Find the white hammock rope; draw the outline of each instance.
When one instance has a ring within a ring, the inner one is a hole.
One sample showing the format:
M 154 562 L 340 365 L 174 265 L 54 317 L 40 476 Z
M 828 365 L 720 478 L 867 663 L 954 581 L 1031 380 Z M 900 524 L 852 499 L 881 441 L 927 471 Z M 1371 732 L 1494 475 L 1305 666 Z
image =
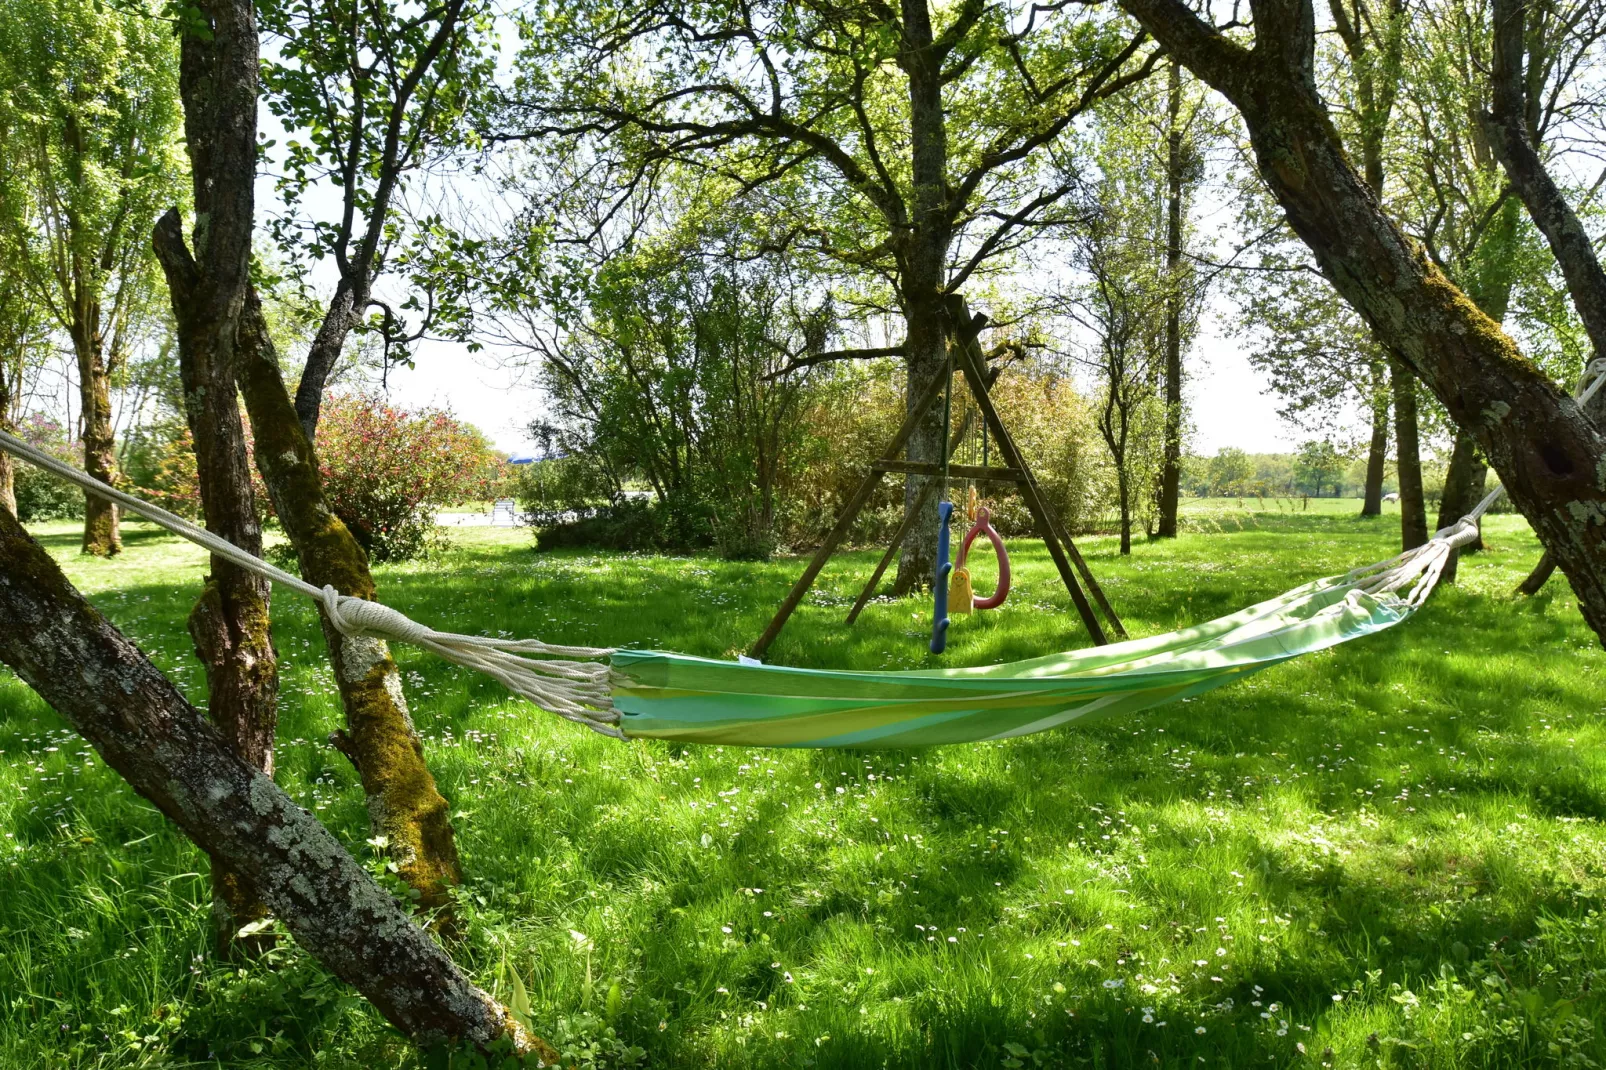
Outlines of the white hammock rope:
M 1439 531 L 1426 543 L 1386 561 L 1353 570 L 1344 577 L 1359 591 L 1371 595 L 1393 594 L 1414 583 L 1406 593 L 1398 596 L 1413 609 L 1421 606 L 1440 577 L 1453 550 L 1476 541 L 1479 534 L 1479 520 L 1504 492 L 1504 486 L 1496 486 L 1470 512 L 1455 523 Z M 1578 380 L 1574 393 L 1575 402 L 1581 409 L 1606 382 L 1606 358 L 1597 357 L 1586 364 Z
M 538 707 L 612 737 L 626 738 L 619 728 L 620 714 L 612 708 L 609 658 L 617 649 L 550 644 L 531 639 L 508 640 L 436 631 L 381 603 L 338 593 L 331 585 L 321 589 L 167 510 L 119 490 L 5 432 L 0 432 L 0 448 L 118 505 L 244 569 L 315 600 L 341 635 L 410 643 L 455 664 L 486 674 Z M 1387 560 L 1350 571 L 1343 580 L 1353 591 L 1376 597 L 1394 596 L 1413 609 L 1423 604 L 1440 577 L 1452 551 L 1477 540 L 1480 519 L 1505 490 L 1498 486 L 1461 520 L 1435 533 L 1427 543 Z M 1582 407 L 1606 382 L 1606 358 L 1596 358 L 1586 366 L 1575 392 L 1575 402 Z
M 515 694 L 552 713 L 616 738 L 625 738 L 617 726 L 620 716 L 612 707 L 608 665 L 605 660 L 615 649 L 549 644 L 532 639 L 510 640 L 435 631 L 380 603 L 339 593 L 331 586 L 319 588 L 167 510 L 119 490 L 9 434 L 0 431 L 0 448 L 118 505 L 244 569 L 316 601 L 341 635 L 403 642 L 418 646 L 448 661 L 488 675 Z

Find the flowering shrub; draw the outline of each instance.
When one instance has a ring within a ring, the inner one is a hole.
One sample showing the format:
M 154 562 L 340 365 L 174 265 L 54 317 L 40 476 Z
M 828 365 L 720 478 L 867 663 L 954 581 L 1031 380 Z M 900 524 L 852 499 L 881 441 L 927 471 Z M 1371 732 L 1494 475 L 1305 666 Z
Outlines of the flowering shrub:
M 77 519 L 83 516 L 84 496 L 82 491 L 58 477 L 47 473 L 22 460 L 14 464 L 14 487 L 19 518 L 24 522 L 54 519 Z M 74 442 L 62 424 L 41 414 L 35 413 L 23 418 L 16 432 L 17 436 L 36 448 L 76 467 L 82 467 L 81 444 Z
M 426 554 L 438 540 L 434 523 L 435 512 L 441 505 L 488 496 L 501 476 L 502 463 L 479 431 L 441 409 L 402 410 L 375 396 L 355 394 L 328 398 L 324 404 L 316 439 L 325 492 L 332 508 L 376 561 L 408 560 Z
M 192 436 L 188 428 L 179 425 L 132 436 L 126 445 L 123 474 L 133 492 L 187 519 L 196 520 L 201 517 L 201 501 L 198 474 Z

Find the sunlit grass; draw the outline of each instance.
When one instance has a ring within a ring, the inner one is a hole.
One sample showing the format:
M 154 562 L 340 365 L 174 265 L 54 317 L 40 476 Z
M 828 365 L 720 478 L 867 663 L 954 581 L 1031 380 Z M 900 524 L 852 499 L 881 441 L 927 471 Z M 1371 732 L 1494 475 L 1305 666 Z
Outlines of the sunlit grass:
M 1586 1066 L 1606 1060 L 1601 896 L 1606 889 L 1604 658 L 1559 579 L 1535 600 L 1508 595 L 1538 552 L 1520 519 L 1491 518 L 1490 545 L 1410 623 L 1150 714 L 1010 742 L 897 753 L 774 751 L 616 743 L 534 711 L 482 680 L 409 649 L 397 650 L 430 762 L 458 813 L 468 934 L 454 955 L 504 997 L 517 970 L 543 1027 L 577 1051 L 645 1048 L 650 1065 L 814 1067 L 1080 1065 Z M 245 969 L 209 961 L 205 860 L 95 759 L 26 688 L 0 671 L 0 1058 L 4 1066 L 262 1065 L 411 1066 L 412 1055 L 371 1010 L 298 956 Z M 531 553 L 526 532 L 467 528 L 445 561 L 379 570 L 385 600 L 435 627 L 730 656 L 756 637 L 803 563 L 731 564 L 713 558 Z M 1398 516 L 1361 522 L 1352 502 L 1249 502 L 1190 503 L 1188 535 L 1119 557 L 1110 538 L 1082 545 L 1134 636 L 1171 630 L 1393 552 Z M 839 557 L 768 656 L 791 665 L 888 668 L 997 662 L 1086 643 L 1040 545 L 1015 542 L 1017 589 L 1004 610 L 955 623 L 945 658 L 929 656 L 926 600 L 876 601 L 852 630 L 840 622 L 876 556 L 872 550 Z M 274 609 L 285 686 L 277 779 L 364 858 L 372 855 L 354 771 L 322 741 L 340 716 L 311 605 L 284 594 Z M 126 554 L 111 563 L 80 559 L 70 526 L 37 528 L 80 586 L 199 701 L 205 697 L 183 625 L 205 562 L 200 552 L 132 525 Z M 990 555 L 980 555 L 977 589 L 992 588 Z

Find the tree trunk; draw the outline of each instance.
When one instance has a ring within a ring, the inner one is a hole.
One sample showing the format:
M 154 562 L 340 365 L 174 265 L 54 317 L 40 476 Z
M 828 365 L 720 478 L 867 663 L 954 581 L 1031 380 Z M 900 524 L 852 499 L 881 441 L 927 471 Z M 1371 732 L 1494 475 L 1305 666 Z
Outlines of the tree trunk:
M 1131 555 L 1131 515 L 1129 482 L 1124 459 L 1117 459 L 1118 500 L 1120 517 L 1120 541 L 1119 552 L 1123 555 Z
M 0 514 L 0 618 L 15 624 L 0 630 L 0 658 L 96 749 L 102 758 L 214 860 L 253 886 L 304 948 L 336 976 L 360 990 L 393 1025 L 416 1042 L 463 1041 L 484 1047 L 510 1035 L 521 1048 L 556 1055 L 512 1022 L 506 1010 L 468 980 L 437 945 L 310 814 L 295 804 L 265 773 L 239 756 L 141 652 L 73 589 L 49 555 L 10 516 Z
M 14 463 L 9 453 L 0 450 L 0 511 L 14 517 L 18 514 L 15 496 Z M 16 430 L 11 418 L 13 402 L 9 378 L 5 368 L 0 365 L 0 431 L 14 434 Z
M 1181 126 L 1181 65 L 1173 60 L 1169 66 L 1167 111 L 1168 125 L 1166 168 L 1167 186 L 1167 204 L 1166 275 L 1168 282 L 1165 329 L 1165 377 L 1163 451 L 1158 509 L 1158 536 L 1173 538 L 1177 536 L 1182 449 L 1182 420 L 1183 416 L 1181 332 L 1182 296 L 1179 288 L 1182 265 L 1182 230 L 1183 136 Z
M 948 194 L 946 123 L 942 97 L 942 57 L 934 49 L 934 39 L 927 0 L 901 0 L 903 40 L 897 61 L 906 77 L 910 112 L 910 172 L 912 180 L 910 222 L 900 242 L 899 259 L 903 307 L 906 320 L 907 404 L 914 404 L 934 377 L 950 373 L 947 355 L 947 325 L 942 303 L 950 232 L 942 217 Z M 938 524 L 934 504 L 926 517 L 913 517 L 903 545 L 893 591 L 900 594 L 928 587 L 933 583 Z M 909 460 L 940 463 L 945 448 L 940 403 L 911 435 L 906 454 Z M 910 475 L 905 480 L 905 510 L 913 510 L 929 477 Z M 933 504 L 941 498 L 940 493 L 931 496 Z
M 1383 490 L 1389 439 L 1390 401 L 1385 385 L 1384 367 L 1381 361 L 1374 360 L 1371 365 L 1371 393 L 1372 433 L 1369 447 L 1361 517 L 1381 516 Z
M 1525 75 L 1525 0 L 1494 0 L 1492 7 L 1491 111 L 1482 117 L 1489 144 L 1511 184 L 1521 198 L 1533 222 L 1544 235 L 1567 284 L 1568 291 L 1597 355 L 1606 355 L 1606 275 L 1597 258 L 1591 238 L 1547 170 L 1535 144 L 1529 117 L 1535 89 L 1528 87 Z
M 72 334 L 79 372 L 81 433 L 85 471 L 109 485 L 117 482 L 114 433 L 112 426 L 109 378 L 99 328 L 86 323 L 77 324 Z M 121 550 L 118 511 L 114 504 L 86 492 L 82 553 L 98 556 L 113 556 Z
M 157 224 L 154 243 L 167 278 L 175 318 L 186 419 L 192 435 L 205 528 L 250 553 L 261 556 L 262 541 L 233 372 L 235 316 L 216 316 L 215 277 L 206 276 L 188 253 L 177 211 L 168 211 Z M 267 581 L 213 554 L 206 583 L 189 619 L 189 630 L 208 680 L 208 712 L 226 740 L 245 761 L 272 777 L 277 716 L 277 664 L 269 627 L 271 589 Z M 269 909 L 245 878 L 223 865 L 214 863 L 212 877 L 218 953 L 227 955 L 242 927 L 266 917 Z M 244 289 L 245 275 L 235 272 L 234 289 Z M 247 946 L 260 949 L 266 937 L 250 939 Z M 223 220 L 213 217 L 214 242 Z M 197 190 L 199 204 L 205 204 L 203 191 Z
M 344 343 L 357 322 L 354 293 L 347 281 L 342 279 L 309 348 L 306 364 L 303 369 L 294 400 L 294 407 L 308 441 L 316 442 L 316 430 L 320 415 L 322 397 L 330 376 L 339 359 Z
M 1420 454 L 1416 385 L 1409 369 L 1400 361 L 1391 359 L 1390 366 L 1395 424 L 1396 461 L 1401 515 L 1402 550 L 1411 549 L 1426 543 L 1428 536 Z
M 1451 525 L 1470 512 L 1484 496 L 1488 468 L 1477 451 L 1476 442 L 1467 433 L 1458 431 L 1446 474 L 1443 495 L 1437 520 L 1437 528 L 1442 529 Z M 1454 582 L 1461 553 L 1485 549 L 1480 533 L 1476 540 L 1465 547 L 1451 550 L 1439 582 Z
M 255 214 L 256 111 L 259 48 L 254 13 L 249 4 L 215 0 L 206 12 L 214 33 L 181 36 L 180 80 L 197 231 L 195 256 L 186 244 L 178 211 L 170 208 L 153 227 L 152 243 L 167 282 L 174 319 L 186 420 L 191 433 L 205 528 L 258 557 L 262 541 L 236 387 L 236 343 L 240 311 L 247 293 Z M 270 584 L 213 554 L 209 574 L 187 624 L 208 681 L 208 714 L 242 761 L 272 778 L 277 720 L 277 662 L 270 631 Z M 224 858 L 215 855 L 211 872 L 217 952 L 262 949 L 272 938 L 268 932 L 241 938 L 241 929 L 270 915 L 264 890 Z
M 398 670 L 384 641 L 342 636 L 324 617 L 323 628 L 345 712 L 346 730 L 331 739 L 355 765 L 365 792 L 372 831 L 385 839 L 401 878 L 419 892 L 421 909 L 446 911 L 450 906 L 449 890 L 462 879 L 448 803 L 441 795 L 423 758 L 421 742 L 408 712 Z M 330 585 L 342 594 L 370 599 L 376 594 L 366 555 L 324 498 L 317 460 L 283 382 L 257 297 L 251 294 L 242 317 L 238 353 L 238 374 L 254 434 L 256 464 L 264 479 L 278 519 L 297 550 L 302 577 L 319 587 Z
M 9 454 L 0 455 L 0 511 L 15 518 L 17 511 L 14 481 L 14 464 Z M 0 421 L 0 430 L 11 434 L 14 430 L 6 421 Z
M 1424 381 L 1458 424 L 1472 434 L 1514 502 L 1569 577 L 1588 625 L 1606 640 L 1606 489 L 1598 475 L 1606 444 L 1578 407 L 1518 351 L 1512 340 L 1441 273 L 1387 215 L 1352 165 L 1315 87 L 1315 20 L 1308 1 L 1264 0 L 1255 4 L 1255 45 L 1248 50 L 1205 24 L 1180 0 L 1120 0 L 1151 34 L 1236 106 L 1244 118 L 1261 171 L 1296 232 L 1313 251 L 1325 275 L 1367 321 L 1377 337 Z
M 934 379 L 950 374 L 944 321 L 933 303 L 933 308 L 905 314 L 909 328 L 906 338 L 907 358 L 906 411 L 912 410 Z M 934 488 L 924 499 L 930 503 L 922 515 L 914 516 L 903 541 L 893 592 L 902 595 L 929 588 L 934 581 L 938 528 L 936 504 L 941 498 L 940 488 Z M 942 423 L 943 403 L 941 399 L 917 424 L 906 448 L 907 459 L 940 463 L 945 445 Z M 905 513 L 918 508 L 925 485 L 939 483 L 938 478 L 911 474 L 905 478 Z

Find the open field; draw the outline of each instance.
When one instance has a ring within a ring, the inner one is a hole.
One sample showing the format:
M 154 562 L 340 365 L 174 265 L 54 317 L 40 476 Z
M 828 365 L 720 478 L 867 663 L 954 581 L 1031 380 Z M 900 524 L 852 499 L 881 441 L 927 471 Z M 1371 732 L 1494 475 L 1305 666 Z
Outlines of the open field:
M 1387 633 L 1277 667 L 1243 684 L 1150 713 L 997 744 L 873 754 L 619 744 L 528 708 L 484 680 L 404 647 L 397 652 L 430 762 L 454 806 L 468 883 L 461 898 L 468 931 L 454 956 L 505 998 L 519 976 L 539 1024 L 584 1065 L 784 1067 L 1134 1066 L 1594 1066 L 1606 1057 L 1606 729 L 1606 661 L 1559 578 L 1534 600 L 1508 594 L 1539 553 L 1520 517 L 1489 520 L 1490 545 L 1413 620 Z M 415 1066 L 415 1056 L 373 1011 L 292 948 L 246 967 L 211 961 L 205 860 L 101 763 L 23 685 L 0 671 L 0 1067 Z M 803 564 L 798 558 L 751 566 L 711 558 L 532 553 L 525 530 L 462 528 L 443 561 L 378 569 L 383 599 L 435 627 L 727 656 L 746 648 Z M 1353 500 L 1312 500 L 1308 512 L 1229 500 L 1189 503 L 1189 533 L 1172 544 L 1142 543 L 1123 561 L 1108 538 L 1082 544 L 1134 636 L 1168 631 L 1394 552 L 1397 520 L 1359 521 Z M 274 608 L 284 688 L 277 780 L 365 858 L 373 859 L 354 771 L 323 741 L 340 716 L 311 605 L 284 594 Z M 204 688 L 184 628 L 204 558 L 191 547 L 131 523 L 124 555 L 110 563 L 79 558 L 71 524 L 35 528 L 89 596 L 201 702 Z M 931 664 L 927 600 L 875 602 L 852 631 L 839 624 L 876 554 L 842 555 L 769 654 L 774 662 L 833 667 L 913 668 Z M 1041 546 L 1015 542 L 1017 589 L 1003 611 L 955 623 L 944 664 L 976 664 L 1036 655 L 1085 643 Z M 984 553 L 977 588 L 992 588 Z

